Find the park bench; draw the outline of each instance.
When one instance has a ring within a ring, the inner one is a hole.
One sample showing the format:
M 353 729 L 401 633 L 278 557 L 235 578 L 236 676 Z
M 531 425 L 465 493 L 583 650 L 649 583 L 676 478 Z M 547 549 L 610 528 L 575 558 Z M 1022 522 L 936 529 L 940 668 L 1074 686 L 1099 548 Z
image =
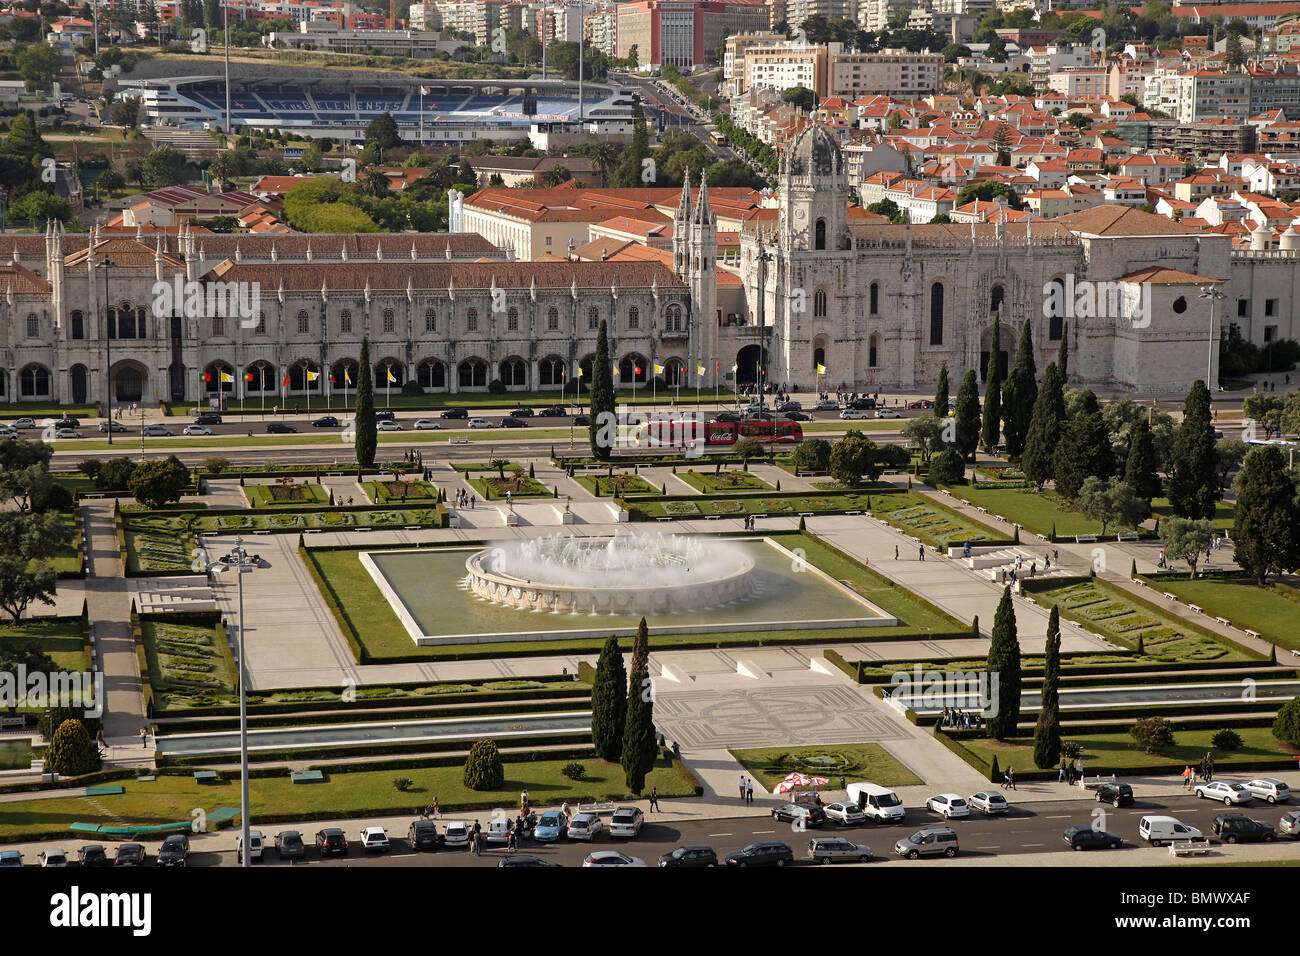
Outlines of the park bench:
M 193 777 L 196 783 L 202 784 L 219 782 L 217 771 L 208 770 L 194 771 Z
M 296 784 L 323 783 L 325 779 L 322 771 L 316 770 L 307 770 L 291 773 L 291 783 Z
M 1126 533 L 1121 533 L 1116 535 L 1116 540 L 1121 542 L 1126 541 L 1136 541 L 1140 540 L 1140 535 L 1135 532 L 1130 532 Z
M 1191 855 L 1208 855 L 1211 851 L 1211 845 L 1209 839 L 1198 841 L 1194 840 L 1172 841 L 1169 846 L 1170 855 L 1177 857 Z
M 25 725 L 25 718 L 19 716 L 17 717 L 4 717 L 0 718 L 0 729 L 13 729 L 17 728 L 22 729 Z
M 155 782 L 157 778 L 155 774 L 146 774 L 137 776 L 136 781 L 139 782 Z
M 465 444 L 469 443 L 469 439 L 464 437 L 454 436 L 448 438 L 448 444 Z
M 1198 606 L 1193 604 L 1189 604 L 1188 607 L 1193 611 L 1197 613 L 1204 613 L 1202 608 Z
M 1169 600 L 1177 602 L 1178 600 L 1177 595 L 1169 592 L 1163 592 L 1163 596 L 1169 599 Z
M 578 803 L 577 810 L 578 813 L 591 813 L 595 814 L 604 813 L 612 813 L 616 807 L 615 802 L 597 802 L 595 803 L 586 804 Z
M 1261 636 L 1259 632 L 1248 629 L 1244 629 L 1244 631 L 1247 635 L 1257 639 L 1260 639 Z
M 1074 535 L 1076 543 L 1094 543 L 1098 541 L 1098 535 L 1094 534 L 1085 534 L 1083 535 Z
M 1080 778 L 1079 784 L 1082 789 L 1095 789 L 1103 784 L 1116 782 L 1116 778 L 1113 772 L 1110 776 L 1096 775 L 1090 777 L 1085 775 Z
M 1227 619 L 1222 617 L 1216 617 L 1215 620 L 1220 623 L 1226 626 L 1231 626 L 1231 622 Z
M 101 786 L 88 786 L 85 790 L 85 796 L 89 797 L 94 796 L 100 796 L 115 795 L 124 793 L 124 787 L 117 785 L 103 785 Z

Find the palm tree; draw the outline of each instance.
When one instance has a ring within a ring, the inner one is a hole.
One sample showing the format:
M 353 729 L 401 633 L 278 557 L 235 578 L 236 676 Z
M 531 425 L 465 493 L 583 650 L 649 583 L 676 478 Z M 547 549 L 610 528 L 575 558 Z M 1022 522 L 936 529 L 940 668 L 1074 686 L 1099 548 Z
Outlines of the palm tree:
M 603 182 L 608 186 L 609 170 L 621 159 L 621 149 L 612 142 L 601 142 L 592 146 L 588 152 L 589 157 L 600 169 Z

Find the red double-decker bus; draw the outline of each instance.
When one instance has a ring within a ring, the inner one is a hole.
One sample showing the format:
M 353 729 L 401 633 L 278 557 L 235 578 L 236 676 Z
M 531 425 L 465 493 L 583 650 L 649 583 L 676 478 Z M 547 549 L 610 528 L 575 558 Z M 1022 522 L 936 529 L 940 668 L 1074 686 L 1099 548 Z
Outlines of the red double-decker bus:
M 653 447 L 685 447 L 689 445 L 724 446 L 733 444 L 741 438 L 753 438 L 763 443 L 797 443 L 804 437 L 799 422 L 785 420 L 757 419 L 738 422 L 720 421 L 702 421 L 690 418 L 672 418 L 658 417 L 639 427 L 638 440 Z

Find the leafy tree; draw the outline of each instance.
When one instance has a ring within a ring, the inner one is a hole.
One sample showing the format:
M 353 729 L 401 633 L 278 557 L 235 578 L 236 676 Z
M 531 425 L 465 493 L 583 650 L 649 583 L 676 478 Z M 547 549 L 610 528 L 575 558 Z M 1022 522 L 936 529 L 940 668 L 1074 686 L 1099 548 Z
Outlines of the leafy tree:
M 649 132 L 640 103 L 634 107 L 633 122 L 634 120 L 632 143 L 625 153 L 623 160 L 619 167 L 615 185 L 625 188 L 635 188 L 647 185 L 642 179 L 642 172 L 645 167 L 643 161 L 651 157 L 651 150 L 649 146 Z
M 391 149 L 400 145 L 402 141 L 398 127 L 390 112 L 385 111 L 370 121 L 365 130 L 364 139 L 367 145 L 373 144 L 382 150 Z
M 65 776 L 78 776 L 94 772 L 100 768 L 101 762 L 98 750 L 85 726 L 80 720 L 70 719 L 63 721 L 55 732 L 45 755 L 46 770 Z
M 1160 536 L 1165 548 L 1167 558 L 1186 560 L 1189 566 L 1191 578 L 1195 578 L 1200 557 L 1210 543 L 1215 533 L 1212 521 L 1208 519 L 1189 519 L 1174 516 L 1164 518 L 1160 523 Z
M 372 373 L 369 356 L 368 339 L 363 339 L 358 366 L 358 375 L 354 425 L 355 433 L 355 450 L 357 463 L 364 468 L 370 468 L 374 466 L 377 445 L 377 423 L 375 418 Z
M 1063 321 L 1061 339 L 1058 348 L 1058 355 L 1056 363 L 1062 390 L 1069 384 L 1069 370 L 1068 365 L 1069 349 L 1068 340 L 1069 326 L 1068 322 Z
M 1278 446 L 1258 446 L 1249 451 L 1235 482 L 1237 501 L 1232 535 L 1237 563 L 1254 578 L 1257 584 L 1264 585 L 1268 573 L 1286 573 L 1300 566 L 1300 505 L 1297 501 L 1295 482 L 1286 472 L 1286 460 Z
M 124 188 L 126 184 L 124 177 L 114 169 L 106 169 L 95 181 L 96 187 L 110 194 Z
M 1084 516 L 1101 522 L 1101 535 L 1105 535 L 1108 527 L 1116 524 L 1132 528 L 1136 527 L 1151 514 L 1149 500 L 1140 497 L 1130 485 L 1117 476 L 1105 480 L 1095 477 L 1088 477 L 1081 486 L 1078 495 L 1077 506 Z
M 855 487 L 861 483 L 862 475 L 871 469 L 874 443 L 867 439 L 858 432 L 852 431 L 834 443 L 831 449 L 829 467 L 832 478 L 848 487 Z
M 503 763 L 496 741 L 488 738 L 477 741 L 472 745 L 464 766 L 463 783 L 466 788 L 475 791 L 489 791 L 502 789 L 505 779 Z
M 648 669 L 648 647 L 642 642 L 643 619 L 634 645 L 629 672 L 630 680 L 627 701 L 627 712 L 621 760 L 629 790 L 636 795 L 644 789 L 645 777 L 653 767 L 656 753 L 656 741 L 653 714 L 653 694 Z M 643 649 L 638 654 L 638 645 Z
M 796 446 L 793 455 L 793 463 L 800 472 L 824 472 L 829 469 L 830 457 L 832 448 L 830 443 L 824 439 L 814 438 L 805 440 Z
M 33 509 L 33 504 L 44 495 L 51 480 L 49 475 L 48 466 L 52 456 L 52 447 L 44 442 L 21 439 L 0 439 L 0 503 L 12 502 L 21 513 Z
M 72 224 L 76 222 L 76 217 L 68 200 L 44 189 L 34 189 L 15 201 L 10 209 L 10 218 L 12 222 L 29 221 L 42 228 L 46 221 L 51 220 Z
M 609 353 L 607 321 L 602 317 L 598 333 L 596 349 L 592 369 L 592 378 L 590 398 L 589 436 L 593 454 L 597 458 L 606 460 L 610 458 L 615 437 L 612 424 L 615 414 L 615 395 L 612 377 L 612 366 Z
M 744 470 L 748 470 L 748 463 L 751 458 L 763 457 L 765 453 L 763 446 L 756 438 L 746 437 L 736 442 L 732 449 L 732 454 L 742 458 Z
M 168 186 L 184 184 L 187 180 L 185 155 L 178 150 L 168 146 L 161 146 L 152 150 L 143 160 L 141 174 L 146 185 L 155 189 Z
M 139 463 L 130 478 L 128 488 L 137 501 L 153 509 L 161 508 L 166 504 L 179 501 L 181 496 L 192 484 L 189 470 L 173 455 L 164 460 L 150 460 Z
M 998 202 L 1013 210 L 1023 210 L 1024 204 L 1020 196 L 1010 184 L 994 180 L 986 180 L 964 186 L 959 190 L 956 202 L 957 207 L 979 200 L 988 203 Z
M 784 90 L 781 97 L 785 102 L 807 113 L 811 113 L 819 106 L 817 94 L 812 90 L 802 86 L 794 86 Z
M 115 100 L 110 110 L 110 117 L 112 124 L 130 129 L 134 129 L 138 125 L 140 104 L 138 100 L 134 98 Z
M 1174 444 L 1175 422 L 1172 415 L 1148 405 L 1142 405 L 1125 395 L 1108 401 L 1103 409 L 1103 416 L 1109 433 L 1112 450 L 1117 461 L 1126 461 L 1133 434 L 1140 423 L 1149 428 L 1153 454 L 1153 470 L 1158 473 L 1165 471 Z
M 23 613 L 35 600 L 52 606 L 58 576 L 49 561 L 66 541 L 68 533 L 59 515 L 53 512 L 26 514 L 15 511 L 0 512 L 0 609 L 8 613 L 14 624 L 18 624 Z
M 950 382 L 948 366 L 945 360 L 941 365 L 935 396 L 933 413 L 935 418 L 945 418 L 949 413 L 948 409 L 950 397 Z
M 20 157 L 34 158 L 48 154 L 48 148 L 41 137 L 31 113 L 26 111 L 18 114 L 11 123 L 4 144 L 4 151 Z
M 1139 497 L 1149 501 L 1161 494 L 1162 484 L 1155 467 L 1155 454 L 1151 430 L 1144 420 L 1138 420 L 1131 432 L 1130 442 L 1125 464 L 1124 480 Z
M 220 189 L 224 189 L 232 180 L 242 172 L 242 165 L 237 155 L 232 151 L 227 150 L 222 152 L 208 167 L 208 173 Z
M 1038 392 L 1036 365 L 1033 354 L 1032 323 L 1025 321 L 1019 340 L 1016 354 L 1003 391 L 1003 436 L 1008 457 L 1017 461 L 1023 454 Z
M 1213 518 L 1219 496 L 1216 475 L 1215 435 L 1210 413 L 1210 394 L 1203 381 L 1198 380 L 1192 387 L 1185 400 L 1183 421 L 1177 429 L 1170 468 L 1169 483 L 1169 495 L 1172 511 L 1179 516 L 1195 518 Z
M 598 662 L 592 688 L 592 739 L 597 755 L 607 761 L 617 761 L 621 755 L 625 727 L 627 703 L 627 677 L 617 637 L 610 636 L 603 647 Z
M 985 394 L 981 432 L 981 444 L 987 454 L 993 454 L 999 444 L 1000 432 L 1001 404 L 1000 328 L 1000 319 L 995 316 L 985 380 Z
M 1229 485 L 1229 478 L 1232 472 L 1242 464 L 1250 448 L 1240 439 L 1223 438 L 1216 442 L 1215 449 L 1217 464 L 1218 487 L 1221 495 Z
M 1280 708 L 1271 727 L 1271 731 L 1274 737 L 1294 747 L 1300 747 L 1300 697 L 1294 697 Z
M 19 51 L 16 58 L 16 64 L 19 75 L 25 81 L 28 91 L 51 91 L 54 78 L 59 69 L 59 57 L 52 47 L 45 43 L 36 43 Z
M 1089 389 L 1082 393 L 1083 399 L 1079 413 L 1063 427 L 1056 450 L 1054 468 L 1056 491 L 1069 499 L 1076 498 L 1086 479 L 1092 477 L 1107 479 L 1114 473 L 1114 462 L 1105 425 L 1096 396 Z
M 1061 638 L 1058 606 L 1053 604 L 1049 617 L 1046 635 L 1044 665 L 1044 674 L 1041 691 L 1041 705 L 1034 736 L 1034 764 L 1040 769 L 1047 769 L 1056 765 L 1060 759 L 1061 746 L 1059 696 Z
M 933 454 L 943 449 L 945 444 L 943 440 L 946 420 L 927 416 L 907 420 L 902 429 L 902 435 L 908 442 L 909 447 L 919 450 L 922 465 L 929 465 Z
M 968 370 L 959 387 L 954 406 L 956 445 L 963 458 L 969 460 L 976 448 L 980 431 L 980 408 L 976 375 L 975 370 Z
M 994 679 L 999 682 L 995 714 L 987 719 L 987 727 L 990 737 L 1000 740 L 1015 736 L 1020 714 L 1021 664 L 1017 627 L 1009 585 L 1004 591 L 995 615 L 986 669 L 990 677 L 990 688 Z
M 952 484 L 961 480 L 964 475 L 964 462 L 961 455 L 956 449 L 949 447 L 935 455 L 930 461 L 927 476 L 928 483 L 934 486 L 941 484 Z
M 97 489 L 103 491 L 126 491 L 130 485 L 130 480 L 136 468 L 136 463 L 126 458 L 112 458 L 103 462 L 94 480 Z
M 1172 725 L 1162 717 L 1145 717 L 1138 720 L 1130 730 L 1130 735 L 1144 750 L 1148 754 L 1162 752 L 1172 749 L 1175 745 Z
M 1225 42 L 1224 62 L 1227 67 L 1234 70 L 1239 69 L 1245 62 L 1246 58 L 1241 44 L 1240 37 L 1236 32 L 1227 34 Z

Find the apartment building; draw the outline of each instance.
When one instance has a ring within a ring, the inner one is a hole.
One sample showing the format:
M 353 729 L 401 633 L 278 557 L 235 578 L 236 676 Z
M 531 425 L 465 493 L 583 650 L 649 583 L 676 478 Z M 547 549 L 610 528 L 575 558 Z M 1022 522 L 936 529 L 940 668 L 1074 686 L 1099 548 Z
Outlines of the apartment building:
M 717 46 L 723 36 L 768 29 L 769 13 L 762 0 L 631 0 L 616 7 L 616 56 L 627 57 L 632 46 L 637 46 L 640 69 L 659 69 L 670 63 L 680 69 L 690 70 L 704 67 L 714 57 Z
M 829 57 L 826 95 L 846 97 L 850 99 L 869 94 L 883 94 L 901 98 L 917 99 L 932 94 L 938 90 L 944 66 L 941 54 L 913 53 L 901 50 L 887 50 L 879 53 L 834 53 Z
M 826 45 L 801 45 L 794 43 L 785 43 L 769 47 L 752 47 L 745 52 L 737 90 L 738 94 L 755 87 L 780 91 L 796 87 L 811 89 L 821 98 L 827 96 L 827 75 L 828 49 Z
M 730 36 L 726 38 L 723 65 L 723 75 L 726 92 L 730 96 L 738 95 L 742 90 L 745 54 L 751 49 L 757 47 L 774 47 L 785 42 L 785 36 L 771 31 L 757 31 Z
M 1178 74 L 1178 98 L 1175 116 L 1182 123 L 1192 123 L 1203 119 L 1220 118 L 1244 121 L 1254 112 L 1251 107 L 1251 76 L 1247 73 L 1227 72 L 1215 69 L 1200 69 Z
M 1109 77 L 1107 70 L 1102 67 L 1077 67 L 1060 70 L 1049 74 L 1047 82 L 1048 88 L 1071 99 L 1088 98 L 1098 98 L 1108 95 Z

